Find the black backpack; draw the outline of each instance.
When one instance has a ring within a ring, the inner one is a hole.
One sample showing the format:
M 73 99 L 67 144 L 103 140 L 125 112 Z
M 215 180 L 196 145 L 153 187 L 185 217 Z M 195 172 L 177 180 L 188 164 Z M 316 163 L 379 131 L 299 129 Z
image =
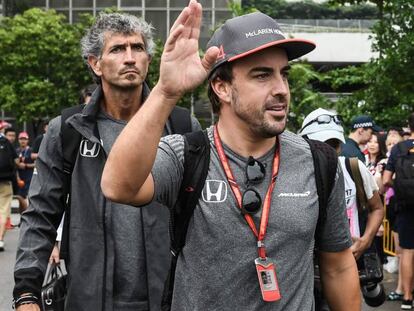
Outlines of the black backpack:
M 0 135 L 0 180 L 12 180 L 13 176 L 14 176 L 15 170 L 14 156 L 13 147 L 9 141 L 4 136 Z
M 403 207 L 413 207 L 414 205 L 414 143 L 413 143 L 411 147 L 408 147 L 406 142 L 399 142 L 397 146 L 399 153 L 395 163 L 395 173 L 394 188 L 396 195 L 397 204 Z
M 70 190 L 72 172 L 76 161 L 82 136 L 72 127 L 66 123 L 66 120 L 73 115 L 82 111 L 85 106 L 84 104 L 62 110 L 61 115 L 61 125 L 60 132 L 62 145 L 63 161 L 63 170 L 65 174 L 65 178 L 63 186 L 64 191 L 64 195 L 62 199 L 65 207 L 65 215 L 62 233 L 62 237 L 60 251 L 60 257 L 68 262 L 69 262 L 69 235 L 70 213 Z M 175 134 L 184 134 L 192 131 L 192 127 L 191 116 L 188 109 L 176 106 L 171 113 L 169 117 L 169 123 L 171 127 L 171 132 Z
M 175 273 L 178 256 L 184 246 L 189 222 L 200 196 L 206 180 L 210 161 L 210 143 L 206 130 L 185 134 L 184 160 L 184 168 L 183 179 L 178 197 L 175 205 L 170 211 L 170 245 L 172 256 L 170 269 L 165 283 L 161 306 L 161 311 L 170 311 L 174 286 Z M 329 196 L 332 190 L 335 180 L 338 159 L 335 150 L 325 143 L 318 141 L 306 139 L 311 148 L 315 170 L 315 175 L 319 204 L 319 217 L 315 236 L 318 237 L 323 223 L 326 217 L 326 213 Z

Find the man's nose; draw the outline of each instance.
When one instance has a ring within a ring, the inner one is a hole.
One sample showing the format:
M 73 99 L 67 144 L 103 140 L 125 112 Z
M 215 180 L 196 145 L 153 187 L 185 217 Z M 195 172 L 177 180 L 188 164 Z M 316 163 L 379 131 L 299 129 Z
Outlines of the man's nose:
M 275 96 L 287 96 L 289 92 L 289 88 L 287 79 L 283 76 L 280 74 L 278 74 L 275 78 L 275 80 L 273 84 L 272 95 Z
M 125 53 L 125 57 L 124 62 L 129 64 L 134 63 L 135 63 L 134 53 L 131 47 L 129 45 L 126 49 Z

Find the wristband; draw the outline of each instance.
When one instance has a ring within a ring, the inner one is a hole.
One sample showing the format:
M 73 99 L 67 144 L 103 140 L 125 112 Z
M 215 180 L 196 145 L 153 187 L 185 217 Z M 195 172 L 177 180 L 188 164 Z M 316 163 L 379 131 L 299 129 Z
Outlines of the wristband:
M 13 302 L 12 306 L 14 310 L 15 309 L 21 305 L 28 304 L 38 304 L 38 297 L 30 293 L 26 294 L 24 294 L 14 299 L 13 298 Z

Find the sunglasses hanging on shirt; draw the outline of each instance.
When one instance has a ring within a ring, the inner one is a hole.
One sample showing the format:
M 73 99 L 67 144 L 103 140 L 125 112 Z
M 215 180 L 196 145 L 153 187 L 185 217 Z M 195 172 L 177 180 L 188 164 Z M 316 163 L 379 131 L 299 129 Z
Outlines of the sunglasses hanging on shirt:
M 242 206 L 241 210 L 243 214 L 253 214 L 257 213 L 260 209 L 262 205 L 262 200 L 259 193 L 255 189 L 249 186 L 261 183 L 264 179 L 265 175 L 265 167 L 262 163 L 250 156 L 248 159 L 247 164 L 245 169 L 246 181 L 247 189 L 243 192 L 242 199 Z

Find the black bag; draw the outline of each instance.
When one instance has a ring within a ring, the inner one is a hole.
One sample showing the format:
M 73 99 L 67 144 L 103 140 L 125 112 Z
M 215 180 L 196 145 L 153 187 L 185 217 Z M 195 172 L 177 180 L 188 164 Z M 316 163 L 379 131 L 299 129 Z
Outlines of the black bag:
M 41 303 L 42 311 L 64 311 L 64 306 L 66 295 L 67 288 L 66 287 L 66 281 L 67 275 L 64 275 L 59 264 L 52 263 L 46 274 L 45 279 L 45 284 L 42 288 L 41 295 Z
M 414 144 L 410 147 L 408 147 L 406 142 L 402 142 L 395 147 L 399 149 L 399 154 L 396 160 L 395 165 L 395 173 L 394 188 L 398 205 L 402 207 L 414 206 L 414 165 Z
M 13 149 L 12 151 L 13 146 L 11 144 L 4 136 L 0 136 L 0 178 L 3 179 L 12 179 L 14 175 L 15 169 L 14 159 L 13 154 Z

